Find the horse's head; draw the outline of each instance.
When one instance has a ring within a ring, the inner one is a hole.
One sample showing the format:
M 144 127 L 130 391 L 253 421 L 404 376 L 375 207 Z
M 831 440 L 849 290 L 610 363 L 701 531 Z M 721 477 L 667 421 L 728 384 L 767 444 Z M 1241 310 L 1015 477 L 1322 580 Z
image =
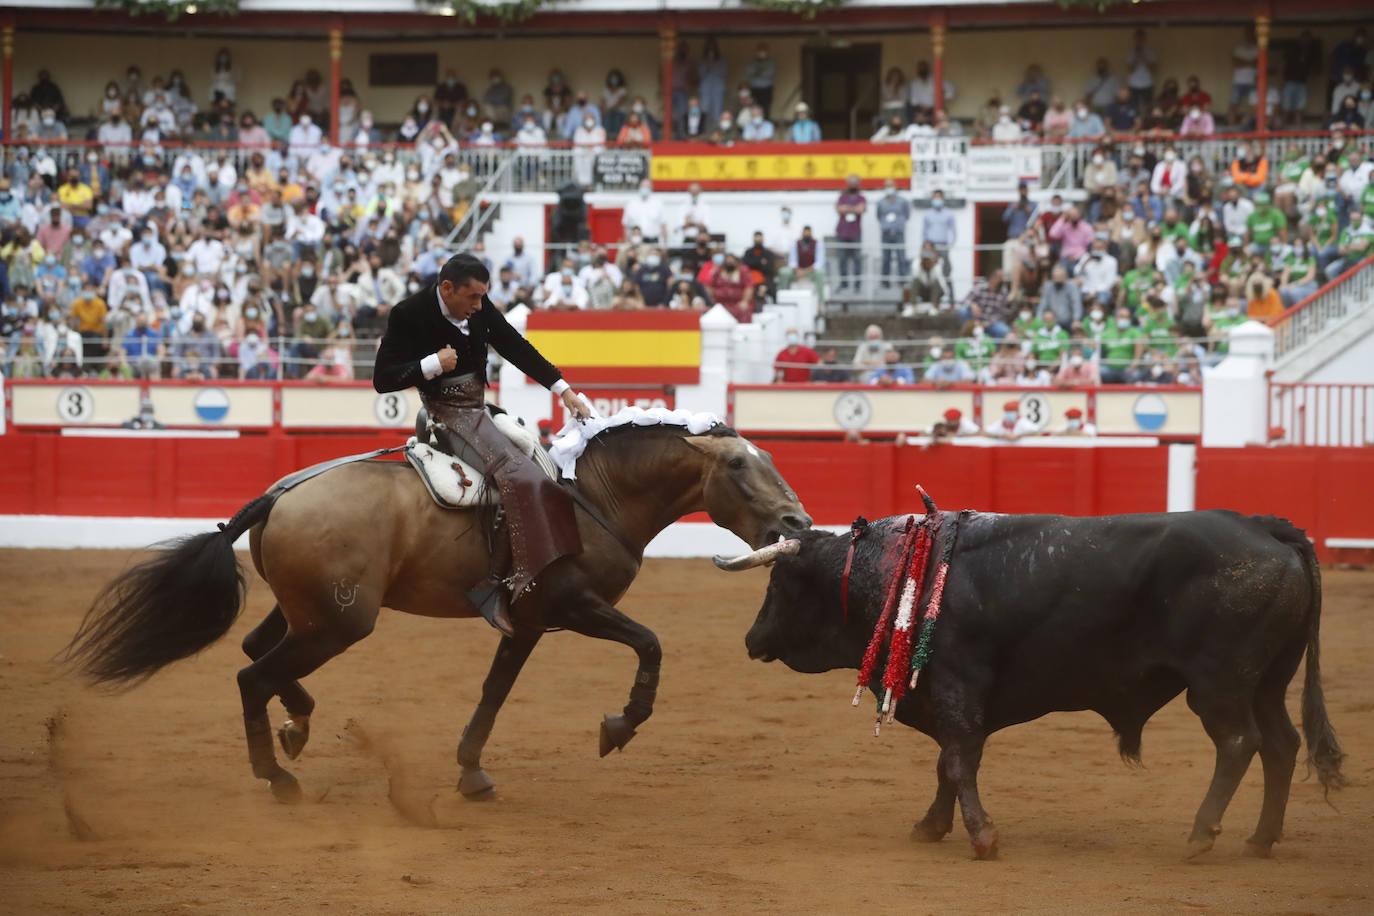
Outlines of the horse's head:
M 756 549 L 770 544 L 782 537 L 790 537 L 811 527 L 812 519 L 805 511 L 796 494 L 777 471 L 769 454 L 738 435 L 708 435 L 689 436 L 683 441 L 706 457 L 702 477 L 702 489 L 706 511 L 715 523 L 735 533 Z

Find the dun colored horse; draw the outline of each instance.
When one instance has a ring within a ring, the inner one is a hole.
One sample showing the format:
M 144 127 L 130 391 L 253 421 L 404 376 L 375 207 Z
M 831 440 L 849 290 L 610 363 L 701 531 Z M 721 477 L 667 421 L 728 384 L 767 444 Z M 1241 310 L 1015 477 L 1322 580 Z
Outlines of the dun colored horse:
M 287 803 L 301 798 L 301 787 L 276 760 L 267 706 L 278 695 L 289 717 L 277 734 L 286 755 L 295 760 L 306 744 L 315 702 L 298 681 L 370 633 L 382 606 L 427 617 L 477 617 L 464 593 L 487 572 L 487 546 L 478 510 L 436 508 L 414 471 L 399 461 L 364 461 L 333 468 L 286 491 L 275 487 L 246 505 L 219 531 L 185 536 L 111 582 L 94 602 L 66 655 L 96 682 L 138 682 L 173 661 L 193 655 L 225 635 L 239 613 L 246 583 L 231 544 L 249 530 L 252 561 L 278 603 L 241 644 L 252 662 L 237 673 L 253 775 L 268 780 L 276 798 Z M 706 511 L 713 521 L 758 548 L 810 527 L 811 519 L 765 453 L 722 424 L 696 436 L 679 426 L 627 426 L 609 428 L 591 440 L 577 464 L 577 489 L 603 518 L 577 513 L 584 551 L 551 564 L 516 608 L 518 619 L 538 622 L 501 639 L 478 705 L 459 742 L 460 792 L 471 799 L 489 794 L 494 785 L 479 761 L 499 709 L 545 628 L 559 628 L 628 645 L 638 655 L 638 670 L 623 714 L 603 717 L 600 753 L 623 747 L 652 712 L 662 655 L 655 633 L 614 608 L 639 571 L 644 546 L 670 523 L 692 512 Z

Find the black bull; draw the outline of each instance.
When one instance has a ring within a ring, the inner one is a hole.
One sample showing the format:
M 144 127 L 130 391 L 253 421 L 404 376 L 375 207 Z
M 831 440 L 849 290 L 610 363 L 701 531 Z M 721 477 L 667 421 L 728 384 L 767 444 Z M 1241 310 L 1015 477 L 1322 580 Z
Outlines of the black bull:
M 1339 786 L 1341 753 L 1325 711 L 1319 672 L 1319 564 L 1305 535 L 1283 519 L 1210 512 L 1082 518 L 964 513 L 928 663 L 915 687 L 895 709 L 895 719 L 934 738 L 939 744 L 936 797 L 912 838 L 935 842 L 951 830 L 956 797 L 977 857 L 995 854 L 997 834 L 979 800 L 975 778 L 987 735 L 1055 711 L 1094 710 L 1114 728 L 1123 758 L 1138 762 L 1143 724 L 1182 690 L 1217 748 L 1214 776 L 1194 822 L 1189 847 L 1194 854 L 1211 848 L 1226 807 L 1257 750 L 1262 760 L 1265 787 L 1262 811 L 1246 851 L 1265 856 L 1280 835 L 1300 738 L 1285 709 L 1285 691 L 1306 651 L 1307 663 L 1301 714 L 1309 758 L 1325 787 Z M 771 574 L 766 599 L 745 641 L 752 658 L 781 661 L 803 673 L 858 667 L 887 595 L 892 549 L 902 517 L 876 522 L 858 542 L 849 585 L 847 621 L 842 609 L 841 582 L 850 537 L 806 532 L 797 555 L 780 557 Z M 869 687 L 881 696 L 881 658 Z M 948 532 L 955 513 L 945 513 L 942 530 Z

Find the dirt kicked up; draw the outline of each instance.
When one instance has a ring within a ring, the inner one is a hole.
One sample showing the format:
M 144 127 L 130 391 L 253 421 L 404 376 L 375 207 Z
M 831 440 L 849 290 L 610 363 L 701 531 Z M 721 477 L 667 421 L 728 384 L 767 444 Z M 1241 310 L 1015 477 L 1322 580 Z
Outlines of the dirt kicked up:
M 0 552 L 0 911 L 18 913 L 149 913 L 972 912 L 1126 912 L 1371 913 L 1374 902 L 1374 573 L 1324 571 L 1323 672 L 1330 715 L 1345 750 L 1349 786 L 1326 802 L 1299 762 L 1282 842 L 1268 861 L 1240 856 L 1262 799 L 1257 758 L 1230 808 L 1214 852 L 1185 862 L 1185 839 L 1212 770 L 1213 747 L 1180 697 L 1145 727 L 1143 769 L 1124 767 L 1107 724 L 1093 714 L 1059 714 L 993 735 L 983 759 L 979 790 L 1002 836 L 999 861 L 974 862 L 961 827 L 938 845 L 911 844 L 906 835 L 935 794 L 935 743 L 895 724 L 872 738 L 870 708 L 850 709 L 854 672 L 808 676 L 747 660 L 742 639 L 762 599 L 766 571 L 724 575 L 704 561 L 650 561 L 621 608 L 659 633 L 665 654 L 657 711 L 623 753 L 597 759 L 600 715 L 619 710 L 636 668 L 629 650 L 569 634 L 551 634 L 536 650 L 499 719 L 484 757 L 498 798 L 468 803 L 455 794 L 457 737 L 478 696 L 497 636 L 478 621 L 439 621 L 384 612 L 375 633 L 305 682 L 318 701 L 310 746 L 293 766 L 307 800 L 282 807 L 249 771 L 234 673 L 245 663 L 237 642 L 272 607 L 270 592 L 255 580 L 244 616 L 223 642 L 122 695 L 95 694 L 54 669 L 47 660 L 68 640 L 94 592 L 129 560 L 122 552 Z M 1288 693 L 1296 719 L 1300 674 Z

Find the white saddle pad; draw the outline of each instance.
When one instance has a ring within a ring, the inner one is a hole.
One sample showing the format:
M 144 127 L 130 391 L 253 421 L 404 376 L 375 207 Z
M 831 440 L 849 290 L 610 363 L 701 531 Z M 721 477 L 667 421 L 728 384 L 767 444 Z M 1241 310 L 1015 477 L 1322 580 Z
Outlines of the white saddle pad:
M 495 487 L 483 487 L 485 477 L 466 462 L 419 442 L 413 436 L 407 443 L 406 460 L 417 472 L 437 504 L 445 508 L 467 508 L 499 502 L 499 493 Z M 497 427 L 524 453 L 535 461 L 551 480 L 557 480 L 557 468 L 541 446 L 537 437 L 508 414 L 494 414 L 492 418 Z

